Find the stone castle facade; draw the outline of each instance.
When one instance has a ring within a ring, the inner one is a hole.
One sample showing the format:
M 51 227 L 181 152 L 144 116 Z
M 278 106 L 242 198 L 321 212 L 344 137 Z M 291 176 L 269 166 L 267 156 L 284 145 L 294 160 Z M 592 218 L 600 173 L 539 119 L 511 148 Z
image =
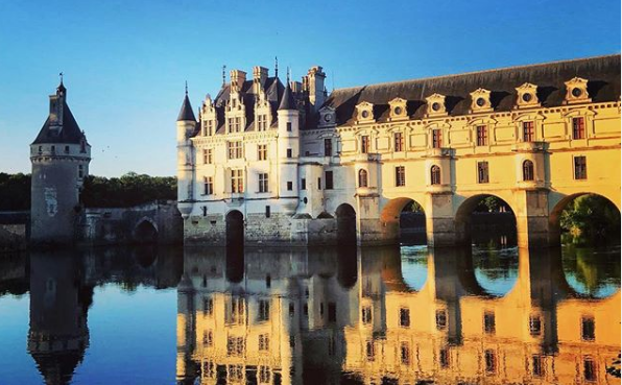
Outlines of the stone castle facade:
M 432 245 L 452 245 L 469 241 L 469 213 L 486 194 L 502 198 L 515 213 L 520 246 L 559 243 L 559 213 L 573 198 L 586 193 L 601 194 L 620 208 L 620 54 L 606 56 L 334 90 L 327 95 L 323 67 L 312 67 L 300 82 L 281 82 L 278 76 L 270 77 L 266 68 L 254 67 L 252 80 L 242 71 L 234 69 L 214 99 L 207 95 L 195 117 L 187 94 L 177 121 L 178 175 L 178 206 L 184 218 L 185 242 L 239 243 L 242 236 L 247 243 L 328 244 L 352 240 L 354 235 L 359 244 L 394 243 L 399 236 L 399 214 L 405 205 L 415 200 L 425 211 L 428 243 Z

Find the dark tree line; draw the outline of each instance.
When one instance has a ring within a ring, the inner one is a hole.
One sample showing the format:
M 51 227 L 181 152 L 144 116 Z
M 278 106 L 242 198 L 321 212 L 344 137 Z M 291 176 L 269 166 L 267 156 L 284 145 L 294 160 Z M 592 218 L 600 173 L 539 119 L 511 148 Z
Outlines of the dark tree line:
M 88 176 L 85 180 L 81 196 L 81 201 L 85 207 L 128 207 L 158 200 L 176 200 L 177 193 L 176 188 L 176 177 L 154 177 L 147 175 L 130 172 L 118 178 L 110 178 L 95 176 Z M 0 173 L 0 211 L 21 211 L 30 209 L 30 192 L 31 176 L 27 174 L 12 174 Z

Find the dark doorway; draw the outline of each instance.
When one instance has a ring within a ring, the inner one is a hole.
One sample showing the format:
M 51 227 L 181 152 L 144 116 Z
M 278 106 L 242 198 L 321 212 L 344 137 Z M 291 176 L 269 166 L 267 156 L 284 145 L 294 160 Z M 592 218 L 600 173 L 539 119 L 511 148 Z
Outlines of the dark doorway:
M 486 194 L 482 194 L 467 198 L 460 206 L 457 211 L 455 220 L 458 242 L 467 245 L 472 245 L 496 247 L 512 247 L 517 245 L 517 232 L 516 217 L 510 205 L 505 201 L 497 196 Z
M 240 211 L 234 210 L 227 214 L 226 219 L 226 246 L 232 246 L 236 245 L 239 246 L 244 244 L 244 220 L 243 215 Z
M 337 236 L 339 245 L 353 246 L 357 244 L 357 234 L 356 213 L 353 207 L 348 204 L 342 204 L 336 209 L 337 225 Z
M 141 244 L 148 243 L 156 243 L 158 239 L 158 233 L 154 225 L 148 220 L 144 220 L 135 228 L 134 235 L 134 241 Z

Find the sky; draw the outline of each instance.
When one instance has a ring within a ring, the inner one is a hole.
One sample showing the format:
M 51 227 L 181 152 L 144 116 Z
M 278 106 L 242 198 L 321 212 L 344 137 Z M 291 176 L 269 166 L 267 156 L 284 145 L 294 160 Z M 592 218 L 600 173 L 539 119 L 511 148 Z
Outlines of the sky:
M 206 94 L 216 95 L 222 81 L 222 67 L 245 70 L 252 78 L 252 66 L 267 66 L 273 74 L 274 56 L 278 56 L 282 76 L 289 65 L 294 80 L 299 80 L 311 66 L 322 65 L 327 75 L 326 85 L 329 89 L 559 60 L 620 53 L 620 2 L 614 0 L 504 1 L 492 0 L 448 1 L 399 0 L 391 1 L 345 0 L 332 1 L 132 0 L 85 1 L 0 0 L 0 172 L 30 172 L 29 146 L 47 118 L 49 95 L 55 92 L 61 70 L 68 90 L 68 104 L 92 146 L 91 174 L 111 177 L 133 172 L 164 176 L 176 174 L 175 122 L 184 96 L 184 81 L 188 81 L 190 99 L 196 111 Z

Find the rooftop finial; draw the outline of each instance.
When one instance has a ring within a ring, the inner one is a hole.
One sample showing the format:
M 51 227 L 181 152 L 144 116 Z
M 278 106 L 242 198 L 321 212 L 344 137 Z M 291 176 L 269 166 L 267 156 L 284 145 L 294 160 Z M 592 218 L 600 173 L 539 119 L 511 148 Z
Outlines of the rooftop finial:
M 279 57 L 275 56 L 275 78 L 278 78 L 278 58 Z
M 189 82 L 185 81 L 185 94 L 187 97 L 188 93 L 188 83 Z
M 287 81 L 288 86 L 290 82 L 290 68 L 288 65 L 287 70 L 287 71 L 286 77 Z
M 64 75 L 63 72 L 60 72 L 59 74 L 60 80 L 60 84 L 63 85 L 63 79 Z
M 222 81 L 223 87 L 226 83 L 226 65 L 223 65 L 222 68 Z

